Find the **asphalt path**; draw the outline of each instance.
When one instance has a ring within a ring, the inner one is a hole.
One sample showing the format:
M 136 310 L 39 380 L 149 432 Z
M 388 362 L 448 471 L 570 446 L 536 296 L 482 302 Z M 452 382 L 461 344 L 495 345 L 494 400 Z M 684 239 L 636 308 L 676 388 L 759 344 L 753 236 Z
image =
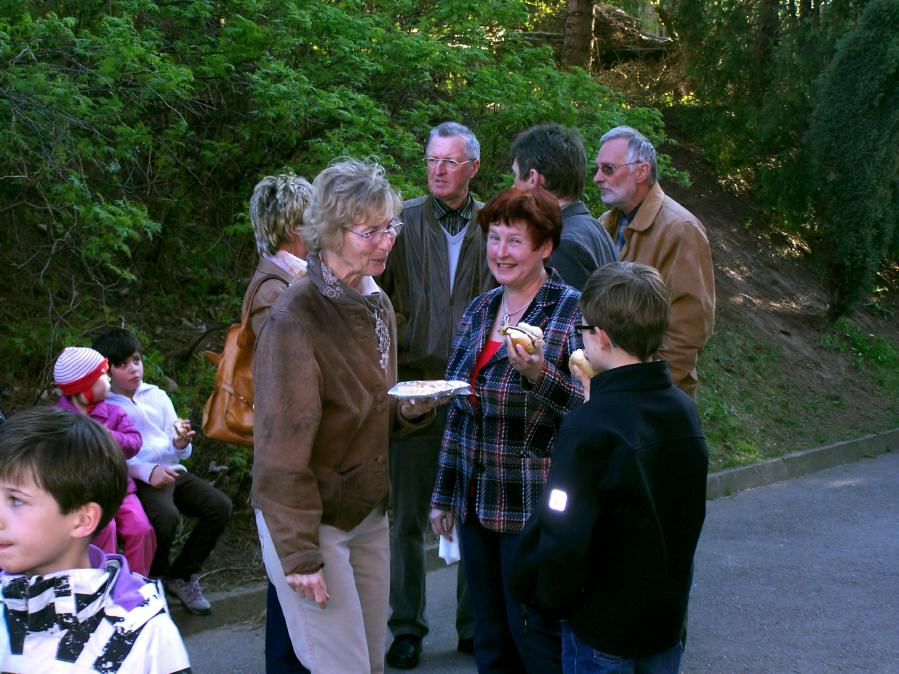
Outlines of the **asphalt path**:
M 690 609 L 688 645 L 681 665 L 684 673 L 736 674 L 850 672 L 899 674 L 899 452 L 894 451 L 789 481 L 749 490 L 708 503 L 706 522 L 697 553 Z M 260 623 L 247 623 L 194 634 L 185 639 L 195 673 L 264 673 L 263 632 Z M 455 569 L 445 568 L 428 573 L 428 612 L 433 631 L 426 637 L 421 665 L 415 671 L 424 674 L 474 672 L 473 659 L 455 652 L 455 636 L 452 626 Z

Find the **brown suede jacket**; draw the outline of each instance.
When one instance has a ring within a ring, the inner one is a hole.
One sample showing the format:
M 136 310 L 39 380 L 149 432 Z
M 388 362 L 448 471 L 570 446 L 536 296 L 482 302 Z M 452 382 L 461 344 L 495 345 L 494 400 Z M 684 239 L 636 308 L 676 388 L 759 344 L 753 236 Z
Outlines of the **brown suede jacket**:
M 309 271 L 280 294 L 258 336 L 254 360 L 255 414 L 252 502 L 263 514 L 285 574 L 316 572 L 323 565 L 318 535 L 321 523 L 349 531 L 388 497 L 388 438 L 394 426 L 420 427 L 432 420 L 433 416 L 414 426 L 402 421 L 387 391 L 396 381 L 396 324 L 391 302 L 370 278 L 366 295 L 376 305 L 390 340 L 383 369 L 372 311 L 360 297 L 347 292 L 335 293 L 311 264 Z
M 663 192 L 659 184 L 655 183 L 643 201 L 633 221 L 625 230 L 625 246 L 620 252 L 620 260 L 645 264 L 657 268 L 670 292 L 672 306 L 670 323 L 658 356 L 667 362 L 672 379 L 677 386 L 694 398 L 698 381 L 697 366 L 698 353 L 712 335 L 715 313 L 715 295 L 714 274 L 709 243 L 704 227 L 694 215 Z M 614 208 L 602 214 L 600 221 L 614 241 L 617 233 L 620 211 Z

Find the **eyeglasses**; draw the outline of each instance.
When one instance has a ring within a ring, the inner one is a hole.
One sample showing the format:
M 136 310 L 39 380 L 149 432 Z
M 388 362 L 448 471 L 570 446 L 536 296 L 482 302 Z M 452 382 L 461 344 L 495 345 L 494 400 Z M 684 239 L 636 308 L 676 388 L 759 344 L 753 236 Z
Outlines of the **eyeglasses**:
M 371 242 L 380 242 L 385 237 L 395 238 L 402 230 L 404 223 L 395 217 L 391 221 L 387 228 L 365 232 L 358 232 L 351 229 L 348 230 L 351 234 Z
M 575 331 L 582 333 L 585 331 L 591 331 L 600 327 L 598 326 L 579 324 L 575 324 L 574 327 Z
M 471 162 L 475 160 L 468 160 L 461 162 L 452 159 L 433 157 L 427 157 L 427 164 L 429 169 L 438 169 L 442 163 L 446 170 L 451 173 L 456 171 L 463 165 Z
M 606 163 L 602 163 L 598 165 L 598 169 L 606 176 L 612 176 L 617 169 L 623 166 L 626 166 L 641 163 L 643 163 L 639 161 L 632 161 L 634 162 L 623 163 L 618 165 Z

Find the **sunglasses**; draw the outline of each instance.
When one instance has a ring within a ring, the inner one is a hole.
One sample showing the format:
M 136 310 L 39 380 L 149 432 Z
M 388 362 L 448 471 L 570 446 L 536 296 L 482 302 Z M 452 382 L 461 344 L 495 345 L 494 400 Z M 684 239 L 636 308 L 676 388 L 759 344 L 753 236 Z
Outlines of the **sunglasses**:
M 582 333 L 585 331 L 591 331 L 600 327 L 598 326 L 579 324 L 575 324 L 574 327 L 575 331 Z
M 635 164 L 642 163 L 638 161 L 631 162 L 615 165 L 615 164 L 604 163 L 598 164 L 598 169 L 606 176 L 612 176 L 617 169 L 621 167 Z

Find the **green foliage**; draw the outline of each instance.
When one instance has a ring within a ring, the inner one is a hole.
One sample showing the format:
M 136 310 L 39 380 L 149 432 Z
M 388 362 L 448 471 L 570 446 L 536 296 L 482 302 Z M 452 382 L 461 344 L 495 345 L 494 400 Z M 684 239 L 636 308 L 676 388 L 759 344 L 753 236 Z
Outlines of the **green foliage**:
M 685 98 L 675 116 L 682 131 L 703 147 L 710 162 L 735 185 L 751 191 L 766 211 L 768 222 L 808 241 L 822 266 L 831 297 L 831 316 L 846 313 L 871 291 L 874 275 L 884 261 L 899 254 L 896 243 L 897 147 L 896 51 L 899 38 L 895 0 L 842 0 L 830 3 L 776 3 L 765 0 L 662 0 L 659 4 L 673 16 L 696 96 Z
M 857 325 L 847 318 L 843 317 L 835 321 L 830 332 L 826 333 L 822 338 L 822 343 L 826 348 L 837 351 L 848 351 L 856 360 L 858 368 L 866 366 L 877 369 L 891 370 L 899 376 L 899 349 L 884 337 L 865 333 Z
M 195 363 L 201 334 L 233 321 L 257 255 L 245 210 L 253 186 L 261 176 L 287 169 L 311 177 L 339 155 L 376 156 L 389 168 L 391 181 L 407 198 L 425 191 L 424 141 L 430 126 L 450 118 L 472 126 L 482 143 L 482 167 L 473 188 L 483 198 L 510 181 L 508 147 L 515 134 L 537 122 L 554 121 L 579 127 L 593 153 L 600 134 L 614 124 L 632 123 L 659 143 L 666 138 L 658 111 L 633 107 L 583 72 L 561 73 L 549 48 L 531 45 L 519 35 L 531 18 L 524 0 L 353 2 L 342 0 L 190 0 L 184 1 L 0 0 L 0 165 L 0 265 L 16 272 L 4 285 L 0 314 L 0 351 L 4 365 L 3 380 L 38 389 L 45 385 L 48 364 L 65 343 L 85 343 L 107 324 L 125 324 L 149 335 L 169 356 L 158 364 L 166 371 L 201 383 L 210 366 Z
M 871 289 L 882 260 L 891 252 L 895 255 L 899 250 L 899 156 L 896 149 L 899 145 L 899 4 L 892 0 L 871 0 L 857 26 L 838 43 L 833 61 L 816 87 L 815 104 L 806 138 L 812 172 L 812 202 L 822 218 L 818 250 L 825 266 L 831 316 L 838 317 L 850 311 Z

